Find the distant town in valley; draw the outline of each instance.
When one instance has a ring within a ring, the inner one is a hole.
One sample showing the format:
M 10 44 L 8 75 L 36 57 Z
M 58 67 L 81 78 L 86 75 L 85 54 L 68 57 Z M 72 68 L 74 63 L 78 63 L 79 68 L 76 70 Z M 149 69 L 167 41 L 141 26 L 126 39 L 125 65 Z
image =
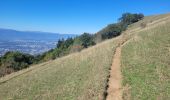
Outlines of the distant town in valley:
M 14 40 L 12 41 L 0 41 L 0 56 L 4 55 L 6 52 L 11 51 L 19 51 L 21 52 L 30 54 L 35 55 L 40 54 L 53 48 L 55 48 L 56 44 L 56 42 L 43 41 L 27 40 Z
M 56 33 L 40 32 L 19 31 L 8 29 L 0 29 L 0 56 L 3 56 L 6 52 L 11 51 L 19 51 L 23 53 L 27 53 L 33 55 L 35 55 L 42 54 L 42 53 L 54 48 L 55 48 L 58 40 L 63 38 L 64 39 L 68 38 L 69 37 L 73 37 L 76 35 L 70 34 L 60 34 Z

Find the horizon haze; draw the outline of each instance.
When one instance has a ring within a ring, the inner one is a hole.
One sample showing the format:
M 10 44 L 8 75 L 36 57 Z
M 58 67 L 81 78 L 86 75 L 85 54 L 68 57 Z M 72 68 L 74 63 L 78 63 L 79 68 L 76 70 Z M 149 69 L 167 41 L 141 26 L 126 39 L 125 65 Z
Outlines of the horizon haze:
M 122 1 L 116 0 L 70 0 L 25 0 L 1 0 L 0 3 L 0 27 L 3 28 L 12 29 L 22 31 L 35 31 L 50 32 L 54 33 L 73 34 L 81 34 L 84 32 L 95 33 L 106 26 L 107 26 L 107 24 L 116 22 L 118 17 L 123 13 L 127 12 L 134 13 L 143 13 L 145 16 L 166 13 L 170 12 L 170 1 L 168 0 L 164 0 L 164 2 L 161 1 L 163 0 L 144 0 L 136 2 L 133 2 L 133 0 L 120 0 Z

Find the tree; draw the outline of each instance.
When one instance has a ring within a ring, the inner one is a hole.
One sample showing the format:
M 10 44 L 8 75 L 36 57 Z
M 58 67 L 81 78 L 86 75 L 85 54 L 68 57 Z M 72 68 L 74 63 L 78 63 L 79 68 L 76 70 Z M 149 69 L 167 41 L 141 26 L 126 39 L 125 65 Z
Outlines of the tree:
M 87 46 L 95 45 L 94 39 L 93 35 L 92 35 L 88 33 L 85 33 L 81 35 L 80 38 L 81 43 L 82 41 L 82 46 L 85 48 L 89 47 Z
M 61 40 L 59 39 L 57 44 L 57 48 L 67 48 L 73 44 L 74 40 L 71 38 L 67 38 L 66 40 L 62 39 Z
M 141 14 L 134 14 L 128 13 L 124 13 L 120 19 L 119 17 L 119 22 L 112 24 L 110 24 L 106 27 L 97 33 L 97 35 L 94 35 L 99 37 L 100 35 L 102 38 L 102 40 L 107 39 L 109 39 L 117 36 L 121 34 L 123 30 L 124 32 L 128 26 L 129 25 L 138 21 L 142 19 L 143 19 L 144 15 L 140 13 Z
M 120 18 L 119 17 L 119 21 L 123 23 L 128 25 L 136 22 L 140 20 L 144 17 L 144 15 L 140 13 L 141 14 L 135 14 L 137 13 L 133 14 L 129 13 L 125 13 L 121 15 L 123 16 Z
M 114 24 L 109 24 L 108 26 L 98 33 L 96 34 L 101 34 L 102 38 L 102 40 L 107 39 L 109 39 L 117 36 L 121 34 L 121 32 L 125 30 L 126 27 L 124 26 L 122 25 L 124 24 L 118 23 Z
M 28 67 L 28 65 L 32 64 L 34 61 L 34 56 L 28 54 L 24 54 L 19 52 L 7 52 L 1 59 L 2 62 L 1 63 L 2 66 L 6 68 L 11 68 L 15 70 L 15 71 L 20 70 L 24 68 Z
M 65 48 L 67 48 L 72 45 L 73 45 L 74 40 L 71 38 L 70 38 L 66 39 L 66 40 L 63 45 L 64 45 Z
M 62 37 L 61 41 L 60 38 L 57 43 L 57 48 L 60 48 L 64 42 L 65 41 Z

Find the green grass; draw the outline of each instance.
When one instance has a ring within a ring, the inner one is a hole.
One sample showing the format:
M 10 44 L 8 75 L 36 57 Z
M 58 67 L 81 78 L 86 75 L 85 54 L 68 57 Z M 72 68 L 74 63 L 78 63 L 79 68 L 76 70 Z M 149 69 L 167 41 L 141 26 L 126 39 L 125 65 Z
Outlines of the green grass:
M 124 93 L 123 95 L 125 100 L 129 99 L 130 100 L 170 100 L 170 48 L 170 21 L 166 20 L 164 23 L 155 27 L 146 29 L 146 30 L 139 32 L 136 33 L 133 37 L 122 49 L 122 69 L 123 79 Z
M 0 100 L 5 100 L 9 99 L 16 100 L 20 99 L 33 100 L 33 99 L 40 100 L 98 100 L 103 98 L 103 94 L 105 90 L 107 79 L 108 74 L 109 76 L 109 69 L 111 65 L 113 53 L 116 45 L 114 45 L 114 40 L 110 40 L 100 44 L 83 51 L 49 62 L 45 64 L 37 65 L 19 72 L 8 75 L 0 80 Z M 1 83 L 6 80 L 8 80 L 7 82 Z M 13 78 L 11 80 L 11 77 L 15 77 Z

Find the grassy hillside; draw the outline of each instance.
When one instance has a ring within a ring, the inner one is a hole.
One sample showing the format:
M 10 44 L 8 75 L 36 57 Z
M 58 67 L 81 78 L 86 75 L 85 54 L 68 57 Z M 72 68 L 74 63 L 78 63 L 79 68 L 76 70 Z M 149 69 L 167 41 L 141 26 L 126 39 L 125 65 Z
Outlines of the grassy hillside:
M 77 53 L 74 53 L 70 55 L 54 60 L 30 67 L 30 68 L 19 71 L 20 72 L 13 73 L 4 77 L 0 78 L 0 100 L 12 99 L 16 100 L 20 99 L 33 100 L 31 99 L 44 100 L 102 100 L 106 87 L 109 74 L 109 70 L 111 66 L 114 53 L 116 47 L 121 41 L 128 40 L 124 45 L 122 49 L 122 54 L 121 65 L 122 69 L 124 93 L 123 95 L 125 99 L 140 100 L 146 100 L 149 98 L 154 100 L 159 98 L 165 100 L 170 98 L 168 94 L 170 94 L 170 73 L 170 61 L 169 63 L 170 55 L 170 20 L 166 17 L 170 14 L 164 14 L 166 15 L 153 16 L 145 17 L 143 20 L 129 26 L 127 31 L 123 32 L 124 34 L 118 37 L 101 43 Z M 142 27 L 140 23 L 145 23 L 147 27 Z
M 128 27 L 129 30 L 136 29 L 142 28 L 141 27 L 141 23 L 147 23 L 145 24 L 149 23 L 153 23 L 154 21 L 155 24 L 161 22 L 163 19 L 165 21 L 166 18 L 170 16 L 170 14 L 160 14 L 162 15 L 157 15 L 147 16 L 142 20 L 139 21 L 139 22 L 132 24 Z
M 123 77 L 124 95 L 124 99 L 127 100 L 127 99 L 132 100 L 169 100 L 170 98 L 170 45 L 170 15 L 166 14 L 168 15 L 154 16 L 145 18 L 145 23 L 147 20 L 148 26 L 145 28 L 141 29 L 137 31 L 136 30 L 134 35 L 133 35 L 131 40 L 125 45 L 124 46 L 122 50 L 122 71 Z M 141 22 L 134 24 L 135 25 L 130 28 L 138 26 Z M 150 26 L 148 22 L 148 21 L 155 20 L 156 18 L 156 22 L 150 22 Z M 169 16 L 169 18 L 166 17 Z M 159 19 L 162 18 L 164 19 Z
M 107 80 L 107 76 L 109 75 L 109 71 L 108 70 L 111 65 L 112 61 L 113 52 L 116 45 L 114 45 L 114 40 L 110 40 L 90 48 L 82 51 L 78 53 L 72 54 L 68 56 L 36 66 L 32 66 L 32 67 L 7 76 L 0 79 L 0 98 L 1 100 L 12 99 L 22 99 L 26 98 L 30 100 L 34 99 L 45 100 L 55 100 L 53 99 L 62 100 L 77 100 L 75 99 L 82 100 L 95 100 L 102 99 L 106 84 Z

